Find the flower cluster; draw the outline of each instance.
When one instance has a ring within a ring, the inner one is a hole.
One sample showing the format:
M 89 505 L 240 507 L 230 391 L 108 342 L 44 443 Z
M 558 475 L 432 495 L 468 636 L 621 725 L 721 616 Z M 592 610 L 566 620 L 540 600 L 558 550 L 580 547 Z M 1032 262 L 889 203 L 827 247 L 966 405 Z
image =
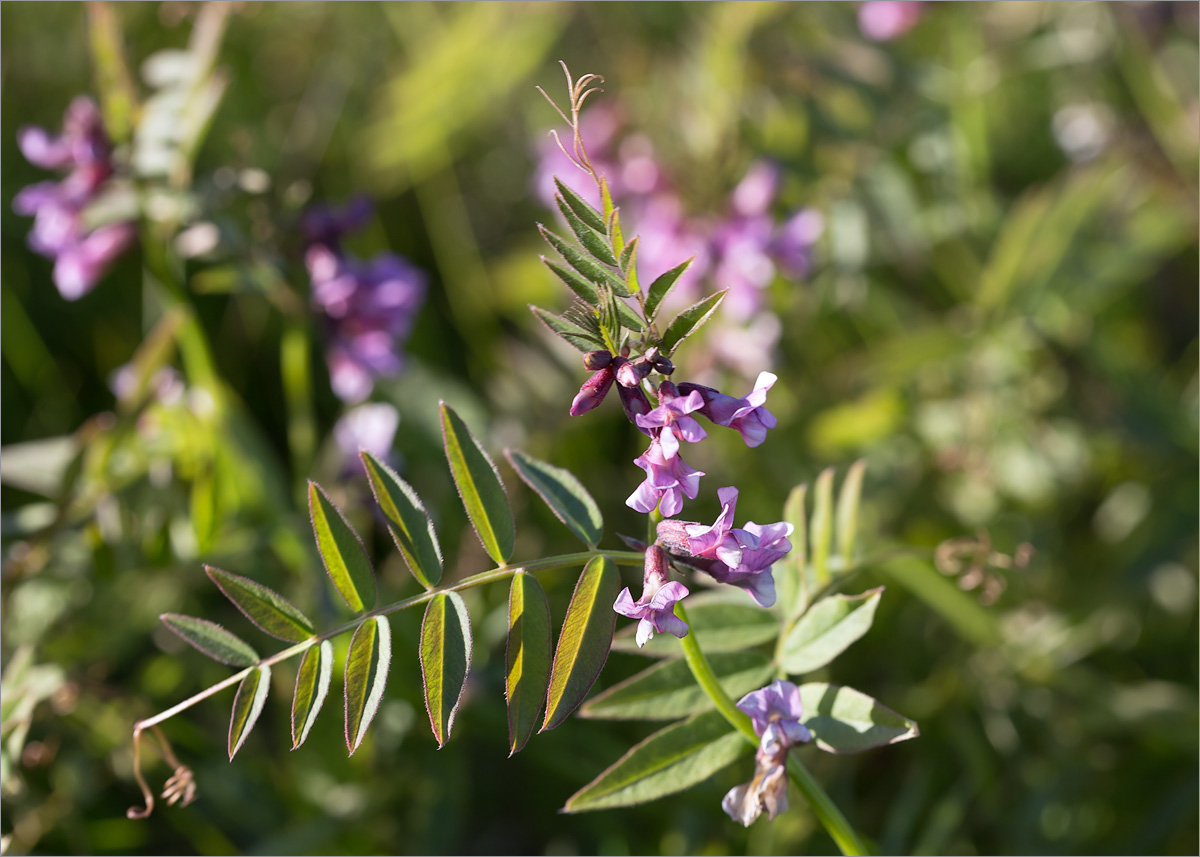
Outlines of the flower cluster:
M 332 387 L 337 396 L 347 402 L 360 402 L 369 395 L 377 378 L 394 376 L 403 368 L 402 348 L 422 304 L 426 288 L 426 275 L 400 256 L 386 251 L 368 260 L 357 259 L 342 247 L 342 236 L 363 226 L 373 211 L 369 200 L 359 197 L 339 209 L 319 205 L 306 213 L 301 225 L 307 244 L 305 261 L 312 283 L 311 300 L 323 317 L 327 338 L 326 356 Z
M 751 781 L 734 787 L 723 797 L 722 808 L 732 818 L 747 827 L 765 810 L 769 821 L 788 809 L 786 761 L 789 749 L 796 744 L 811 741 L 811 731 L 802 723 L 803 709 L 799 688 L 791 682 L 777 679 L 771 685 L 745 695 L 736 706 L 751 718 L 754 729 L 761 740 L 755 758 L 755 773 Z
M 15 196 L 13 208 L 19 214 L 36 218 L 27 240 L 32 250 L 54 261 L 53 279 L 62 296 L 73 301 L 89 293 L 114 260 L 130 246 L 136 235 L 135 224 L 129 221 L 113 222 L 93 227 L 86 222 L 85 211 L 104 191 L 114 173 L 111 143 L 105 131 L 99 110 L 91 99 L 81 96 L 72 101 L 64 116 L 62 135 L 56 136 L 38 127 L 23 127 L 18 131 L 17 140 L 22 153 L 30 163 L 47 170 L 68 170 L 60 182 L 44 181 L 24 188 Z
M 872 41 L 890 41 L 906 33 L 917 24 L 921 16 L 924 3 L 919 0 L 867 0 L 858 7 L 858 23 L 861 34 Z

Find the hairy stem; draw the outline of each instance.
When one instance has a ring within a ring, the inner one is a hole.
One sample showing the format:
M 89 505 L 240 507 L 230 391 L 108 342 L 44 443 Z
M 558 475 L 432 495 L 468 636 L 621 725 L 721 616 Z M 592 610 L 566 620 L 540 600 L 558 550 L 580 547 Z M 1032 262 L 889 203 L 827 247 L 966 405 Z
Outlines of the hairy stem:
M 800 791 L 825 829 L 845 855 L 862 855 L 866 852 L 856 833 L 840 811 L 796 756 L 790 753 L 788 760 L 788 772 L 792 781 Z M 688 633 L 681 641 L 686 662 L 698 684 L 729 723 L 737 729 L 752 744 L 757 747 L 759 739 L 748 716 L 739 710 L 721 685 L 692 633 Z M 681 602 L 676 602 L 675 613 L 682 620 L 688 622 L 686 611 Z

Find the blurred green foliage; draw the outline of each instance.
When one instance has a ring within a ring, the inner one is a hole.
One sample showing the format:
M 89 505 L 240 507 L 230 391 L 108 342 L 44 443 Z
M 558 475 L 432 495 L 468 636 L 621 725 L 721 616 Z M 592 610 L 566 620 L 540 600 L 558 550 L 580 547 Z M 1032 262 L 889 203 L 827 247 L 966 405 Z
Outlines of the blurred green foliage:
M 220 380 L 203 377 L 156 289 L 154 246 L 126 256 L 90 296 L 68 304 L 50 284 L 50 264 L 24 246 L 30 222 L 11 213 L 13 194 L 45 175 L 22 160 L 13 136 L 24 123 L 56 128 L 72 95 L 97 91 L 83 5 L 4 3 L 0 90 L 2 198 L 3 686 L 3 836 L 11 853 L 824 853 L 834 848 L 798 800 L 781 819 L 741 830 L 719 810 L 720 796 L 750 769 L 735 768 L 688 792 L 638 809 L 560 816 L 563 801 L 653 727 L 573 719 L 507 759 L 503 655 L 505 588 L 465 593 L 477 629 L 473 669 L 453 737 L 440 752 L 425 723 L 417 660 L 418 615 L 395 616 L 393 680 L 366 745 L 348 760 L 336 711 L 325 712 L 303 749 L 288 752 L 289 668 L 280 668 L 261 723 L 231 766 L 223 753 L 230 693 L 165 724 L 180 759 L 196 770 L 200 800 L 132 823 L 131 724 L 226 676 L 160 628 L 159 612 L 186 612 L 248 630 L 201 570 L 206 561 L 278 588 L 326 624 L 334 614 L 297 486 L 318 478 L 370 538 L 386 598 L 415 589 L 381 524 L 368 516 L 366 479 L 344 475 L 328 432 L 342 409 L 284 294 L 305 294 L 294 221 L 304 202 L 371 192 L 379 215 L 353 248 L 402 252 L 433 275 L 404 374 L 375 388 L 402 413 L 395 453 L 438 525 L 450 580 L 491 566 L 466 524 L 440 451 L 437 400 L 451 403 L 494 452 L 511 445 L 578 474 L 615 529 L 639 535 L 639 518 L 621 504 L 636 483 L 641 438 L 610 406 L 573 421 L 566 409 L 583 375 L 577 356 L 540 329 L 525 305 L 566 306 L 558 283 L 540 264 L 536 222 L 553 219 L 530 191 L 537 147 L 554 118 L 533 85 L 557 92 L 560 57 L 576 72 L 601 72 L 632 126 L 650 137 L 692 211 L 717 216 L 750 161 L 769 157 L 784 167 L 783 202 L 822 210 L 827 226 L 810 279 L 774 282 L 769 297 L 783 328 L 770 403 L 781 424 L 758 451 L 717 434 L 694 454 L 708 487 L 738 484 L 746 518 L 777 521 L 788 490 L 827 467 L 867 459 L 861 549 L 941 546 L 939 564 L 899 558 L 864 571 L 863 585 L 888 584 L 872 632 L 814 679 L 856 685 L 922 723 L 920 739 L 860 757 L 811 759 L 815 776 L 880 853 L 1197 853 L 1197 199 L 1197 4 L 929 4 L 914 30 L 885 45 L 861 37 L 852 3 L 261 4 L 234 8 L 216 62 L 227 87 L 196 156 L 194 190 L 217 212 L 226 264 L 189 261 L 181 273 Z M 145 99 L 139 63 L 156 51 L 185 46 L 197 5 L 120 3 L 109 10 Z M 570 534 L 503 468 L 518 519 L 517 558 L 574 549 Z M 180 364 L 188 388 L 178 401 L 114 400 L 108 377 L 135 356 L 145 371 Z M 315 384 L 315 453 L 283 388 L 308 371 Z M 542 574 L 554 617 L 562 617 L 575 573 Z M 116 110 L 128 109 L 109 43 L 97 52 Z M 645 662 L 616 652 L 599 681 L 611 687 Z M 705 489 L 692 517 L 711 520 L 716 493 Z

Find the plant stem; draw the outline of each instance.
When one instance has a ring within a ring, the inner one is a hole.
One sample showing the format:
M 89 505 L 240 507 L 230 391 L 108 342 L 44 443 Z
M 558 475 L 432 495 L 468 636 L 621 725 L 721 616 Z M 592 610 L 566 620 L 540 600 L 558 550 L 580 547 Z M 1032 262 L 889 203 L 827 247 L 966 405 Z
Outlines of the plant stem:
M 788 757 L 788 772 L 792 781 L 800 791 L 825 829 L 845 855 L 862 855 L 866 852 L 859 838 L 844 816 L 802 763 L 793 753 Z M 743 734 L 749 742 L 758 747 L 759 739 L 753 728 L 750 718 L 738 708 L 721 685 L 692 633 L 688 633 L 681 641 L 686 662 L 698 684 L 730 724 Z M 688 621 L 686 611 L 681 602 L 676 602 L 675 614 L 684 622 Z
M 310 369 L 311 349 L 307 319 L 287 318 L 280 348 L 281 370 L 287 407 L 287 433 L 292 462 L 293 476 L 299 496 L 303 496 L 306 486 L 305 475 L 310 471 L 316 444 L 316 429 L 313 411 L 312 379 Z

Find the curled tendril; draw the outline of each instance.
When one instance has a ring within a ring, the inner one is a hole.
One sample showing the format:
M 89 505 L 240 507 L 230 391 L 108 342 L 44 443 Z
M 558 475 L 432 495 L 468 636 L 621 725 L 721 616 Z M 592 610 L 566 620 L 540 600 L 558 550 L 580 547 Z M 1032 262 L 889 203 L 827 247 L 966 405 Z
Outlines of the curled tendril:
M 166 738 L 158 727 L 154 725 L 153 730 L 163 757 L 174 769 L 173 774 L 166 782 L 161 796 L 172 806 L 178 803 L 184 807 L 195 801 L 197 790 L 194 773 L 190 768 L 179 762 Z M 134 820 L 147 818 L 154 810 L 155 798 L 141 772 L 141 750 L 140 743 L 142 728 L 137 726 L 133 736 L 133 759 L 134 777 L 141 791 L 145 803 L 144 807 L 130 807 L 126 813 L 127 818 Z
M 565 75 L 570 99 L 570 116 L 540 87 L 536 87 L 572 130 L 573 143 L 572 150 L 568 150 L 556 130 L 550 130 L 550 135 L 563 153 L 576 167 L 590 174 L 599 185 L 601 179 L 591 161 L 582 138 L 579 120 L 579 115 L 588 97 L 593 93 L 603 91 L 602 87 L 590 85 L 604 82 L 603 76 L 594 74 L 584 74 L 578 80 L 574 80 L 565 62 L 559 61 Z

